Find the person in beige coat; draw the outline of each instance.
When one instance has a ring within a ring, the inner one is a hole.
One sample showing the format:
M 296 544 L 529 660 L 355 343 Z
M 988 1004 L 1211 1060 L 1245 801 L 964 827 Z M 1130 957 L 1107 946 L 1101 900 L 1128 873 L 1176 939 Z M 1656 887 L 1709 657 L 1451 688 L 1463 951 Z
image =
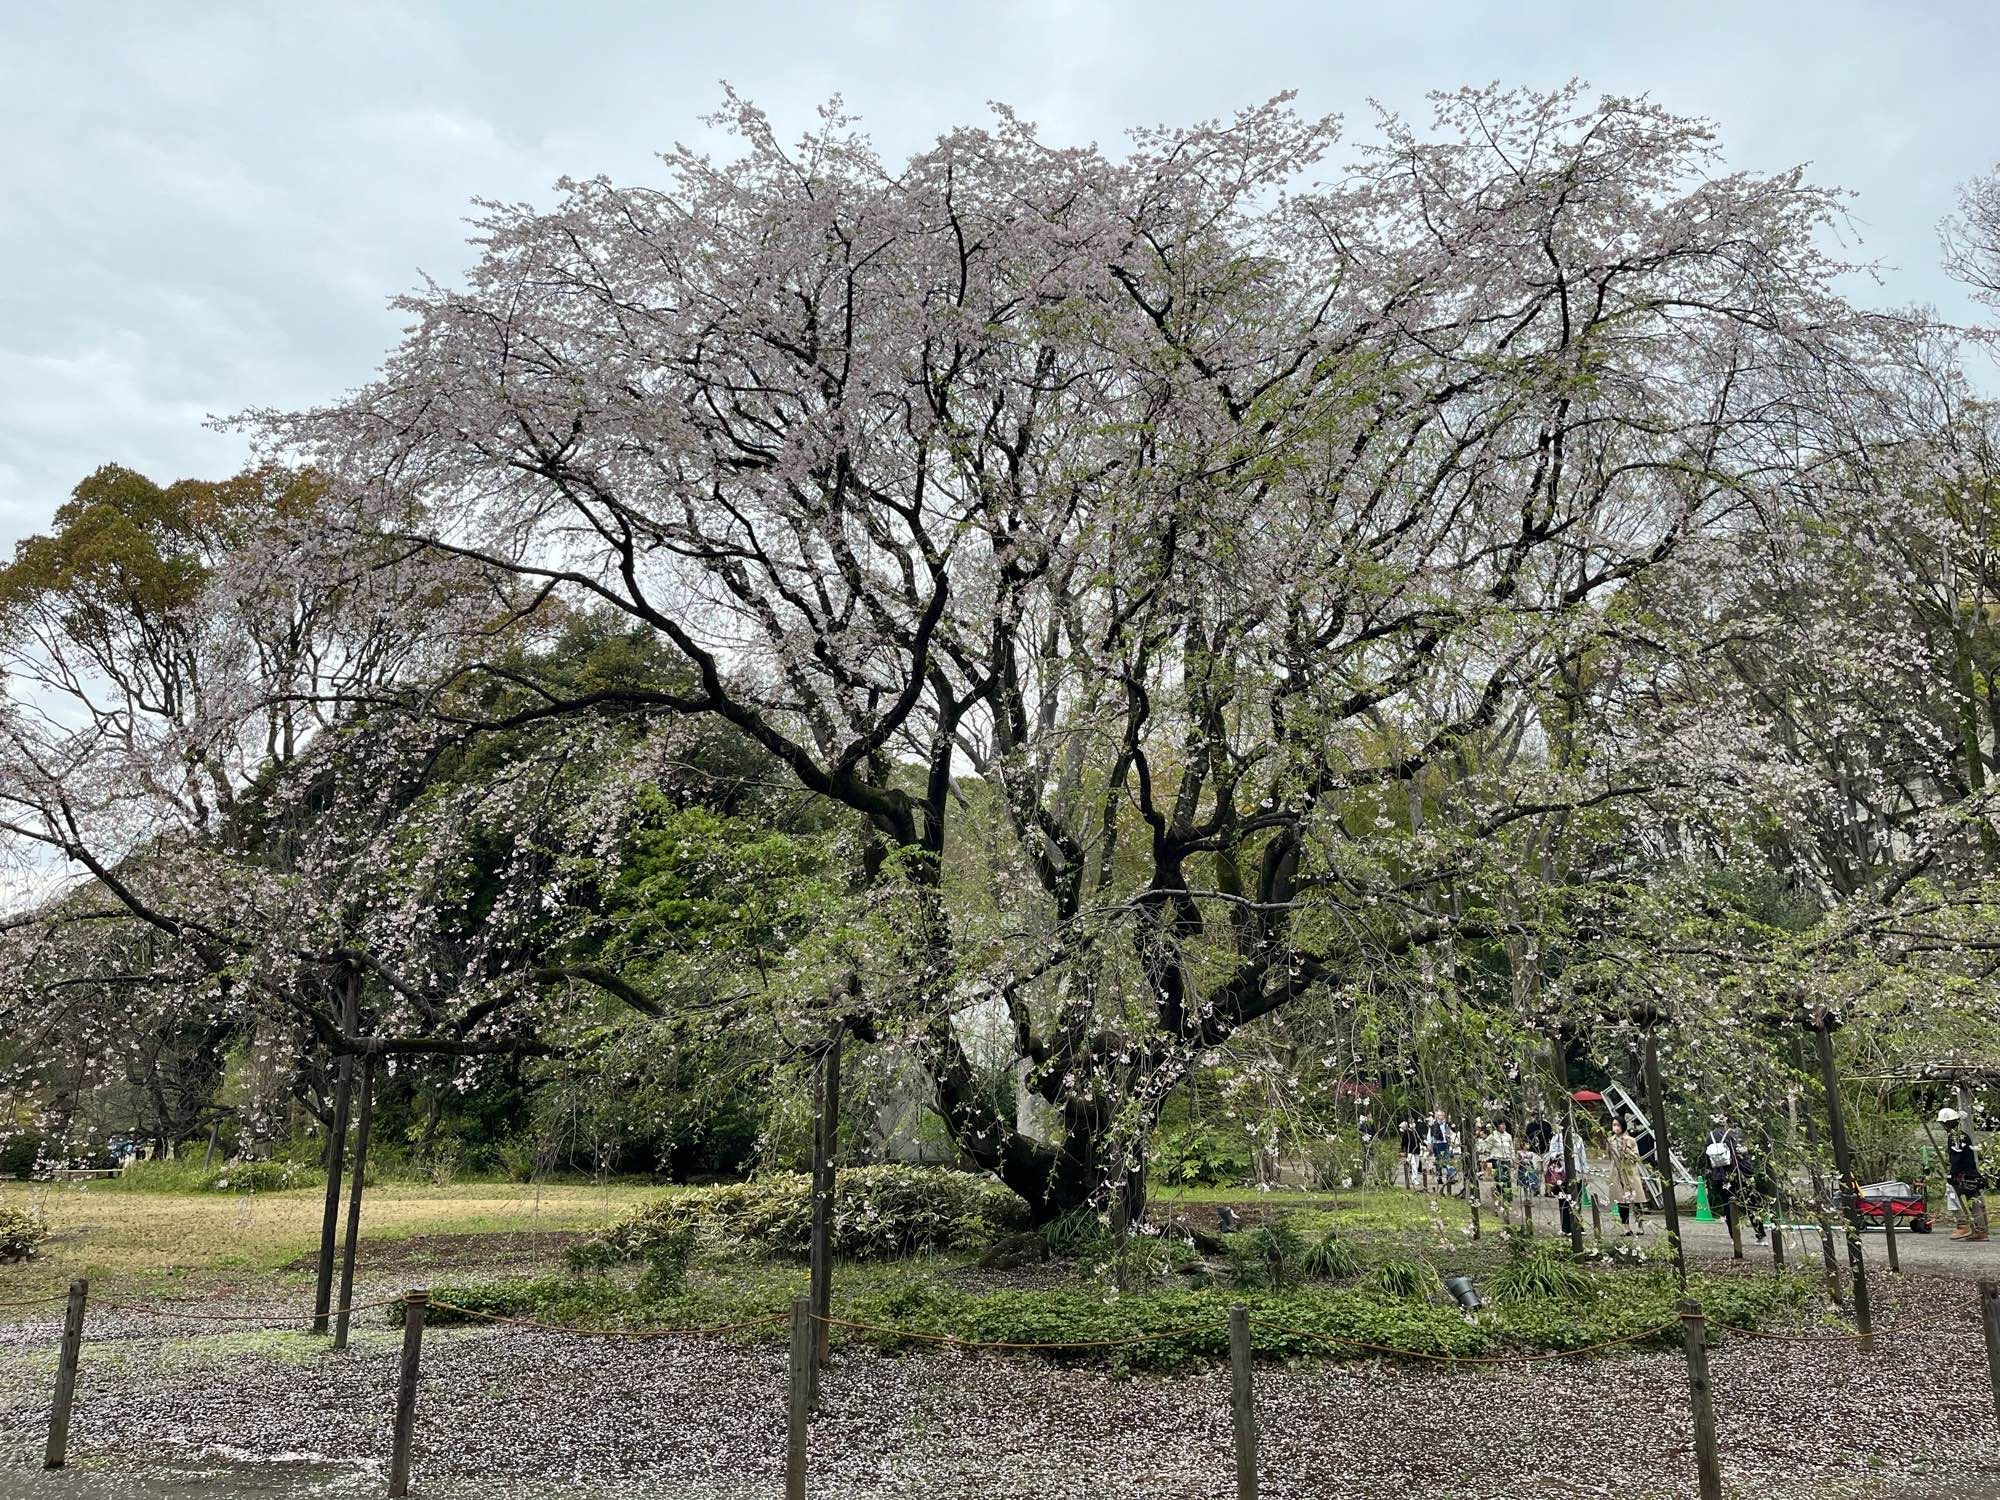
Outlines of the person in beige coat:
M 1624 1236 L 1632 1236 L 1643 1227 L 1641 1217 L 1645 1200 L 1645 1193 L 1637 1141 L 1627 1129 L 1625 1119 L 1621 1116 L 1613 1120 L 1607 1145 L 1613 1197 L 1616 1202 Z

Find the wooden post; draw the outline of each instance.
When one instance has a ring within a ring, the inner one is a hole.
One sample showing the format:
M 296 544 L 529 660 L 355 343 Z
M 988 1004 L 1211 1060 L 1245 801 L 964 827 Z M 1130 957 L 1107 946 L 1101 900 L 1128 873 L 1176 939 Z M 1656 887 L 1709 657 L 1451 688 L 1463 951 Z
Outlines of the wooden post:
M 841 1057 L 844 1038 L 844 1022 L 835 1020 L 822 1058 L 820 1115 L 815 1130 L 814 1151 L 810 1292 L 814 1317 L 811 1399 L 817 1405 L 819 1369 L 827 1363 L 829 1352 L 832 1256 L 831 1239 L 836 1191 L 835 1155 L 837 1150 Z
M 1656 1023 L 1646 1028 L 1644 1044 L 1644 1067 L 1652 1136 L 1655 1169 L 1663 1188 L 1662 1195 L 1668 1242 L 1674 1257 L 1678 1285 L 1685 1290 L 1687 1276 L 1685 1256 L 1681 1235 L 1676 1182 L 1673 1169 L 1674 1156 L 1667 1122 L 1663 1087 L 1660 1073 Z
M 1530 1235 L 1534 1234 L 1533 1200 L 1530 1195 L 1524 1194 L 1522 1198 L 1523 1218 L 1523 1227 L 1525 1232 Z
M 1679 1304 L 1689 1376 L 1690 1395 L 1700 1500 L 1720 1500 L 1723 1494 L 1717 1448 L 1715 1421 L 1707 1358 L 1704 1315 L 1698 1302 L 1684 1299 Z
M 1786 1270 L 1786 1254 L 1784 1244 L 1784 1225 L 1781 1216 L 1772 1223 L 1770 1230 L 1772 1245 L 1773 1269 L 1774 1275 L 1782 1276 Z
M 62 1469 L 66 1462 L 66 1448 L 80 1355 L 88 1288 L 87 1279 L 72 1280 L 69 1289 L 43 1467 L 48 1470 Z
M 1885 1248 L 1889 1272 L 1900 1276 L 1899 1250 L 1897 1240 L 1897 1232 L 1892 1200 L 1885 1208 L 1884 1216 Z
M 1581 1142 L 1576 1130 L 1574 1100 L 1568 1072 L 1566 1055 L 1567 1033 L 1565 1028 L 1557 1027 L 1552 1045 L 1555 1079 L 1563 1095 L 1564 1166 L 1563 1177 L 1563 1195 L 1572 1253 L 1580 1256 L 1583 1249 L 1582 1205 L 1578 1189 L 1579 1180 L 1575 1164 Z
M 1258 1488 L 1257 1463 L 1257 1440 L 1252 1385 L 1250 1328 L 1247 1309 L 1240 1304 L 1230 1308 L 1229 1322 L 1234 1440 L 1238 1500 L 1257 1500 Z
M 1725 1208 L 1725 1223 L 1732 1245 L 1732 1259 L 1741 1262 L 1744 1258 L 1741 1224 L 1737 1200 L 1740 1188 L 1741 1173 L 1738 1173 L 1738 1183 L 1732 1186 L 1730 1196 Z
M 1597 1193 L 1590 1193 L 1589 1197 L 1592 1235 L 1594 1240 L 1600 1245 L 1603 1237 L 1602 1231 L 1601 1207 Z
M 809 1295 L 793 1298 L 791 1321 L 788 1376 L 788 1439 L 785 1488 L 785 1500 L 806 1500 L 807 1438 L 812 1391 L 814 1348 L 812 1303 Z
M 319 1335 L 328 1333 L 340 1213 L 341 1191 L 351 1103 L 353 1058 L 344 1056 L 339 1060 L 335 1099 L 334 1119 L 330 1129 L 327 1154 L 327 1175 L 315 1285 L 312 1333 Z
M 1466 1116 L 1462 1126 L 1463 1148 L 1461 1152 L 1465 1176 L 1466 1194 L 1471 1207 L 1472 1239 L 1476 1241 L 1481 1238 L 1481 1194 L 1479 1184 L 1477 1146 L 1472 1117 Z
M 1828 1121 L 1838 1178 L 1847 1198 L 1847 1247 L 1859 1348 L 1865 1352 L 1872 1348 L 1872 1324 L 1863 1252 L 1860 1238 L 1859 1187 L 1852 1170 L 1831 1037 L 1831 1022 L 1827 1011 L 1820 1010 L 1814 1029 L 1822 1080 L 1827 1096 Z
M 333 1348 L 342 1352 L 348 1345 L 358 1238 L 371 1127 L 374 1060 L 372 1056 L 364 1059 L 361 1071 L 360 1096 L 355 1132 L 356 1136 L 348 1198 L 346 1229 L 340 1269 L 337 1318 L 335 1322 Z
M 1978 1291 L 1996 1422 L 2000 1422 L 2000 1281 L 1985 1279 L 1978 1282 Z
M 407 1291 L 403 1299 L 404 1325 L 388 1493 L 390 1500 L 400 1500 L 408 1495 L 422 1343 L 428 1300 L 428 1289 L 419 1288 Z
M 315 1285 L 312 1334 L 321 1335 L 328 1333 L 340 1215 L 340 1198 L 352 1099 L 354 1060 L 351 1054 L 343 1053 L 338 1060 L 334 1118 L 330 1129 L 326 1165 L 327 1175 Z M 358 1029 L 360 976 L 351 970 L 346 977 L 342 1011 L 342 1038 L 351 1038 Z
M 1818 1150 L 1818 1133 L 1815 1113 L 1809 1109 L 1801 1116 L 1810 1172 L 1814 1193 L 1814 1215 L 1820 1234 L 1823 1268 L 1831 1300 L 1844 1312 L 1847 1306 L 1846 1293 L 1837 1269 L 1828 1204 Z M 1795 1067 L 1803 1068 L 1794 1039 L 1793 1060 Z

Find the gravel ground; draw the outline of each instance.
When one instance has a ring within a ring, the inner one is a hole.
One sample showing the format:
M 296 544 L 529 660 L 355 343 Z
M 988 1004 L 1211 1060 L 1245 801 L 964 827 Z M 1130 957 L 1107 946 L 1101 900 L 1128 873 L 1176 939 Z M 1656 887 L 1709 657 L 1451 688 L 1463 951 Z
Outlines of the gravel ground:
M 398 1338 L 369 1313 L 355 1350 L 336 1358 L 289 1336 L 94 1312 L 72 1442 L 76 1473 L 36 1474 L 58 1323 L 45 1315 L 0 1327 L 0 1496 L 60 1500 L 380 1495 L 384 1480 Z M 440 1329 L 427 1337 L 415 1490 L 433 1500 L 772 1497 L 782 1486 L 784 1355 L 778 1345 L 745 1347 L 709 1339 L 622 1341 L 500 1330 Z M 1259 1368 L 1256 1376 L 1265 1499 L 1601 1496 L 1632 1500 L 1693 1494 L 1685 1366 L 1678 1353 L 1630 1353 L 1493 1370 L 1348 1363 Z M 850 1500 L 1125 1500 L 1233 1496 L 1226 1374 L 1128 1379 L 1018 1359 L 941 1353 L 901 1357 L 856 1353 L 837 1360 L 812 1435 L 814 1495 Z M 1735 1492 L 1780 1500 L 1835 1496 L 2000 1498 L 2000 1445 L 1976 1325 L 1968 1318 L 1888 1339 L 1868 1358 L 1843 1342 L 1804 1346 L 1735 1338 L 1711 1354 L 1725 1474 Z M 1885 1297 L 1885 1324 L 1970 1302 L 1968 1285 L 1943 1278 L 1915 1278 Z

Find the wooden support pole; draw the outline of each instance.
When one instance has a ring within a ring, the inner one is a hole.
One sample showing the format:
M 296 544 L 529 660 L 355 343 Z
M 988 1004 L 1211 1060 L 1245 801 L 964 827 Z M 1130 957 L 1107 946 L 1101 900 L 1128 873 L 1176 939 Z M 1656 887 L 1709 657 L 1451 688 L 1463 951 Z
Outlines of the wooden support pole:
M 1229 1319 L 1234 1445 L 1238 1500 L 1257 1500 L 1258 1488 L 1257 1461 L 1257 1438 L 1253 1400 L 1250 1327 L 1247 1309 L 1240 1304 L 1230 1308 Z
M 324 1198 L 320 1244 L 316 1270 L 312 1333 L 319 1336 L 328 1333 L 340 1215 L 341 1192 L 352 1095 L 353 1057 L 344 1055 L 338 1062 L 334 1115 L 329 1134 L 327 1154 L 327 1180 Z
M 1565 1028 L 1558 1027 L 1552 1041 L 1552 1054 L 1555 1079 L 1563 1095 L 1563 1194 L 1564 1212 L 1573 1254 L 1581 1255 L 1583 1248 L 1583 1230 L 1576 1158 L 1580 1148 L 1575 1119 L 1575 1103 L 1569 1078 L 1566 1053 L 1567 1033 Z
M 1684 1299 L 1679 1305 L 1689 1377 L 1690 1397 L 1700 1500 L 1721 1500 L 1723 1493 L 1717 1447 L 1717 1439 L 1705 1337 L 1705 1318 L 1698 1302 Z
M 1784 1243 L 1784 1225 L 1782 1216 L 1778 1216 L 1771 1225 L 1770 1231 L 1772 1246 L 1773 1269 L 1774 1275 L 1783 1275 L 1786 1270 L 1786 1255 Z
M 814 1357 L 813 1315 L 810 1296 L 793 1298 L 790 1333 L 788 1377 L 788 1437 L 785 1484 L 785 1500 L 806 1500 L 807 1440 L 812 1391 L 812 1373 Z
M 1833 1050 L 1830 1017 L 1822 1009 L 1813 1028 L 1822 1080 L 1827 1096 L 1828 1123 L 1838 1177 L 1846 1202 L 1848 1260 L 1852 1283 L 1852 1293 L 1859 1348 L 1865 1352 L 1872 1350 L 1872 1326 L 1868 1285 L 1860 1236 L 1859 1185 L 1853 1174 Z
M 1815 1113 L 1807 1108 L 1802 1117 L 1803 1131 L 1814 1194 L 1814 1215 L 1820 1234 L 1823 1268 L 1831 1301 L 1844 1312 L 1847 1306 L 1846 1292 L 1838 1272 L 1824 1180 L 1818 1153 L 1818 1133 Z M 1794 1045 L 1793 1060 L 1795 1067 L 1803 1068 L 1803 1064 Z
M 388 1493 L 390 1500 L 400 1500 L 408 1495 L 422 1346 L 428 1303 L 428 1289 L 420 1288 L 407 1291 L 403 1299 L 404 1323 Z
M 355 1130 L 355 1143 L 348 1197 L 346 1225 L 339 1280 L 338 1307 L 332 1347 L 339 1352 L 348 1347 L 358 1240 L 371 1128 L 374 1058 L 368 1057 L 362 1063 L 358 1115 Z
M 1523 1230 L 1530 1235 L 1534 1234 L 1533 1200 L 1531 1196 L 1524 1194 L 1522 1199 L 1523 1219 Z
M 1686 1260 L 1681 1234 L 1676 1180 L 1673 1168 L 1674 1157 L 1667 1121 L 1663 1087 L 1659 1064 L 1656 1024 L 1646 1028 L 1644 1043 L 1644 1070 L 1656 1173 L 1662 1185 L 1662 1207 L 1665 1217 L 1668 1242 L 1674 1258 L 1678 1285 L 1685 1290 L 1687 1278 Z
M 1886 1256 L 1889 1272 L 1900 1276 L 1900 1261 L 1893 1201 L 1885 1207 L 1884 1218 L 1885 1246 Z
M 844 1038 L 844 1023 L 836 1020 L 822 1056 L 820 1072 L 821 1098 L 814 1136 L 813 1191 L 810 1249 L 810 1292 L 813 1321 L 813 1357 L 810 1381 L 810 1400 L 817 1405 L 819 1370 L 828 1360 L 832 1260 L 831 1239 L 836 1190 L 835 1163 L 838 1135 L 841 1054 Z
M 1465 1178 L 1466 1194 L 1471 1210 L 1472 1239 L 1476 1241 L 1481 1238 L 1481 1193 L 1479 1185 L 1479 1163 L 1473 1117 L 1467 1115 L 1462 1122 L 1462 1167 Z
M 1732 1184 L 1730 1196 L 1725 1206 L 1725 1223 L 1732 1245 L 1732 1260 L 1742 1261 L 1744 1257 L 1739 1209 L 1737 1201 L 1738 1193 L 1738 1184 Z
M 1978 1292 L 1996 1423 L 2000 1423 L 2000 1281 L 1984 1279 L 1978 1283 Z
M 1594 1241 L 1601 1245 L 1603 1234 L 1602 1228 L 1601 1207 L 1597 1193 L 1589 1193 L 1589 1200 L 1592 1236 Z
M 79 1278 L 72 1281 L 69 1288 L 43 1466 L 47 1470 L 61 1470 L 66 1464 L 66 1449 L 80 1356 L 88 1287 L 87 1280 Z
M 340 1216 L 340 1195 L 352 1104 L 354 1056 L 345 1052 L 338 1058 L 334 1115 L 329 1134 L 326 1162 L 327 1180 L 322 1217 L 320 1246 L 316 1270 L 312 1334 L 328 1334 Z M 345 978 L 342 1005 L 342 1033 L 351 1038 L 357 1032 L 361 983 L 359 974 L 350 970 Z

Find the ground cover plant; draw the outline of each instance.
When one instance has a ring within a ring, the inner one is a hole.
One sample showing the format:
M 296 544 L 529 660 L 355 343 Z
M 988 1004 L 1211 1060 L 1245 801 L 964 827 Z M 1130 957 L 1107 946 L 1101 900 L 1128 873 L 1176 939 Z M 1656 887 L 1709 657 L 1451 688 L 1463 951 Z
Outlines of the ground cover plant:
M 834 1344 L 889 1352 L 914 1349 L 938 1339 L 1016 1346 L 1023 1354 L 1140 1370 L 1183 1370 L 1226 1357 L 1228 1308 L 1244 1304 L 1256 1322 L 1252 1343 L 1260 1359 L 1461 1356 L 1585 1349 L 1646 1334 L 1665 1344 L 1678 1341 L 1680 1288 L 1666 1268 L 1584 1271 L 1558 1292 L 1514 1291 L 1473 1318 L 1440 1294 L 1437 1270 L 1418 1260 L 1429 1279 L 1357 1277 L 1344 1284 L 1305 1280 L 1282 1286 L 1178 1286 L 1171 1278 L 1115 1295 L 1083 1282 L 1034 1288 L 975 1289 L 953 1279 L 963 1262 L 931 1257 L 895 1265 L 845 1267 L 835 1282 L 833 1316 L 867 1327 L 836 1327 Z M 706 1328 L 755 1323 L 737 1336 L 754 1341 L 782 1341 L 784 1315 L 806 1282 L 795 1268 L 698 1263 L 681 1282 L 665 1286 L 594 1274 L 445 1282 L 433 1288 L 430 1321 L 442 1326 L 499 1316 L 576 1327 Z M 1816 1284 L 1810 1279 L 1696 1274 L 1686 1292 L 1702 1301 L 1717 1329 L 1762 1327 L 1796 1314 Z M 1082 1344 L 1076 1350 L 1028 1346 Z

